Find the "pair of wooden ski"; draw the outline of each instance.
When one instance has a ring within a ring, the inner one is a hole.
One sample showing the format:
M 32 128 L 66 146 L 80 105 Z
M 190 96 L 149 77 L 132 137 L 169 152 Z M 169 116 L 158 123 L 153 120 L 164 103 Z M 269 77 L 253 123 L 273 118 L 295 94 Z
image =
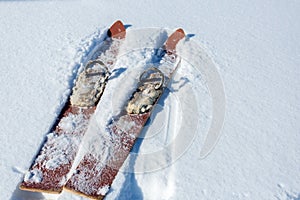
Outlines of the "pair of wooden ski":
M 100 52 L 96 59 L 88 63 L 88 65 L 78 77 L 71 96 L 54 125 L 40 151 L 21 184 L 19 189 L 32 191 L 52 193 L 59 193 L 64 189 L 92 199 L 103 199 L 108 191 L 119 170 L 126 159 L 136 140 L 151 114 L 153 108 L 159 99 L 172 76 L 178 65 L 172 70 L 166 73 L 157 68 L 151 68 L 141 75 L 140 83 L 136 86 L 136 90 L 126 105 L 122 113 L 115 117 L 110 127 L 110 134 L 119 139 L 114 144 L 112 152 L 108 159 L 104 163 L 91 153 L 86 153 L 73 174 L 70 171 L 81 142 L 87 128 L 90 117 L 92 116 L 100 99 L 111 71 L 116 60 L 121 41 L 125 38 L 126 32 L 123 24 L 119 21 L 116 21 L 107 32 L 107 37 L 103 43 L 108 46 L 104 52 Z M 168 38 L 164 45 L 165 56 L 174 61 L 176 45 L 185 35 L 182 29 L 178 29 Z M 89 100 L 92 98 L 85 98 L 86 87 L 82 88 L 78 86 L 80 78 L 89 81 L 98 86 L 92 88 L 87 95 L 92 95 L 93 102 Z M 91 76 L 98 73 L 105 75 L 99 78 L 100 82 L 96 80 Z M 108 54 L 113 54 L 107 62 L 104 57 Z M 110 61 L 113 56 L 113 62 Z M 75 94 L 79 91 L 79 95 Z

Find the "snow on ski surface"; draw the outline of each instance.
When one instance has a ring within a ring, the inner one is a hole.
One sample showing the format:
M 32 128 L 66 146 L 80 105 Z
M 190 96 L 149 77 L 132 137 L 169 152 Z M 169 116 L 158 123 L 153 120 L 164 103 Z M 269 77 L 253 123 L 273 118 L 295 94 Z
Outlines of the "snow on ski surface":
M 117 19 L 134 26 L 128 28 L 127 43 L 132 45 L 144 42 L 150 46 L 161 45 L 166 37 L 164 30 L 151 35 L 135 34 L 139 28 L 158 27 L 174 29 L 181 27 L 189 34 L 196 34 L 188 40 L 198 44 L 213 60 L 223 81 L 226 98 L 226 114 L 221 137 L 214 150 L 204 159 L 198 159 L 204 135 L 197 134 L 193 142 L 184 154 L 171 165 L 155 172 L 130 174 L 119 173 L 106 199 L 279 199 L 300 200 L 300 127 L 299 123 L 300 115 L 299 47 L 300 29 L 298 21 L 300 6 L 299 1 L 226 1 L 174 1 L 170 2 L 152 1 L 91 1 L 0 1 L 1 90 L 0 105 L 1 135 L 0 144 L 0 172 L 2 176 L 0 183 L 0 199 L 84 199 L 64 191 L 60 196 L 36 194 L 21 192 L 17 189 L 54 120 L 64 103 L 81 63 L 86 62 L 93 48 L 101 41 L 106 28 Z M 201 123 L 198 130 L 200 133 L 207 132 L 210 123 L 212 106 L 210 96 L 205 87 L 205 77 L 198 75 L 199 81 L 193 80 L 195 71 L 185 59 L 176 75 L 172 88 L 164 102 L 163 112 L 157 112 L 145 135 L 150 132 L 162 132 L 134 146 L 133 153 L 147 153 L 161 148 L 175 136 L 166 134 L 178 129 L 193 131 L 186 123 L 195 120 L 195 110 L 200 111 L 196 115 Z M 127 68 L 117 79 L 126 79 L 132 67 L 142 66 L 153 52 L 146 50 L 122 55 L 117 65 Z M 128 163 L 123 170 L 133 170 L 137 172 L 148 167 L 148 163 L 141 167 L 138 156 L 127 159 Z M 184 85 L 175 84 L 182 77 L 198 84 L 196 88 L 191 82 Z M 114 99 L 126 98 L 133 91 L 127 91 Z M 39 172 L 34 172 L 32 181 L 40 181 Z M 86 143 L 88 148 L 102 148 Z M 101 188 L 99 192 L 106 192 L 108 188 Z M 101 111 L 97 110 L 95 115 L 101 115 Z M 92 126 L 90 132 L 99 127 Z M 49 166 L 55 166 L 55 159 Z M 191 89 L 200 91 L 191 93 Z M 183 51 L 186 44 L 181 44 Z M 92 120 L 100 120 L 96 116 Z M 192 120 L 186 118 L 189 114 Z

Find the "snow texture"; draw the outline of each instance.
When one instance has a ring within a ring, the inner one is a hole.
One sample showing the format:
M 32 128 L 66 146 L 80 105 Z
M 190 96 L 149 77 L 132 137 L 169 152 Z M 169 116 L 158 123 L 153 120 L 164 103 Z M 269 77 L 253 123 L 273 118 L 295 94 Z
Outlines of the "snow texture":
M 60 165 L 67 164 L 72 160 L 70 156 L 72 156 L 71 152 L 77 151 L 75 150 L 80 144 L 82 136 L 81 134 L 71 134 L 76 130 L 77 133 L 81 133 L 82 131 L 86 129 L 88 121 L 85 119 L 83 114 L 75 115 L 70 113 L 68 116 L 62 118 L 62 119 L 58 125 L 66 134 L 58 134 L 54 132 L 47 135 L 47 146 L 42 149 L 41 153 L 36 160 L 37 164 L 41 162 L 43 166 L 47 169 L 53 170 L 60 166 Z
M 102 195 L 105 195 L 109 190 L 109 186 L 105 186 L 100 188 L 99 187 L 98 194 Z
M 75 130 L 79 133 L 80 133 L 86 128 L 88 121 L 83 117 L 86 115 L 82 114 L 77 114 L 75 115 L 71 113 L 67 116 L 62 118 L 58 125 L 59 127 L 65 131 L 65 133 L 70 134 L 74 132 Z
M 40 170 L 36 169 L 32 170 L 26 173 L 24 179 L 25 182 L 29 182 L 38 183 L 42 181 L 43 177 L 42 172 Z
M 107 27 L 117 19 L 134 26 L 129 28 L 126 42 L 131 47 L 125 47 L 118 63 L 118 69 L 107 87 L 118 87 L 125 92 L 104 94 L 111 104 L 101 100 L 92 121 L 87 133 L 93 138 L 94 129 L 104 133 L 97 139 L 106 138 L 106 146 L 89 145 L 89 138 L 84 138 L 82 149 L 91 148 L 102 151 L 104 156 L 110 155 L 106 147 L 110 146 L 111 136 L 105 134 L 106 124 L 100 123 L 118 114 L 123 106 L 116 101 L 128 99 L 132 91 L 124 89 L 136 83 L 138 74 L 150 63 L 153 47 L 159 47 L 167 37 L 167 32 L 162 29 L 144 29 L 148 27 L 166 27 L 172 29 L 182 27 L 190 36 L 181 46 L 183 60 L 172 84 L 142 134 L 122 170 L 140 173 L 119 173 L 106 199 L 275 199 L 300 200 L 300 126 L 299 122 L 300 116 L 300 70 L 299 43 L 300 33 L 299 16 L 300 4 L 297 0 L 259 1 L 196 1 L 131 1 L 103 1 L 89 0 L 87 1 L 0 1 L 0 25 L 1 73 L 0 120 L 2 124 L 0 131 L 0 172 L 2 176 L 0 182 L 0 199 L 22 200 L 61 199 L 84 199 L 76 195 L 64 192 L 60 196 L 20 191 L 18 187 L 45 137 L 69 95 L 76 74 L 89 59 L 104 36 Z M 226 111 L 222 134 L 214 150 L 204 159 L 200 159 L 200 151 L 207 132 L 214 117 L 212 95 L 207 87 L 208 79 L 204 72 L 210 66 L 215 66 L 222 79 L 226 96 Z M 185 141 L 182 132 L 188 134 L 197 133 L 188 149 L 170 164 Z M 144 163 L 147 154 L 153 154 L 167 147 L 168 151 L 155 161 Z M 33 181 L 41 181 L 38 171 L 27 173 L 25 177 Z M 165 168 L 147 173 L 141 173 L 162 164 Z M 176 146 L 168 145 L 178 137 L 183 142 Z M 128 80 L 124 86 L 116 83 Z M 106 192 L 107 188 L 101 188 L 99 192 Z M 194 51 L 201 53 L 195 57 Z M 55 161 L 49 165 L 55 167 Z M 212 65 L 207 64 L 211 58 Z M 111 107 L 116 108 L 109 113 Z M 131 50 L 135 44 L 136 50 Z
M 76 150 L 76 147 L 79 146 L 80 141 L 80 137 L 71 135 L 58 135 L 54 133 L 50 133 L 47 137 L 47 142 L 50 149 L 43 149 L 41 153 L 37 159 L 36 162 L 42 162 L 46 169 L 50 169 L 53 170 L 60 166 L 64 164 L 68 164 L 70 160 L 70 156 L 72 151 Z M 43 153 L 46 151 L 48 153 Z

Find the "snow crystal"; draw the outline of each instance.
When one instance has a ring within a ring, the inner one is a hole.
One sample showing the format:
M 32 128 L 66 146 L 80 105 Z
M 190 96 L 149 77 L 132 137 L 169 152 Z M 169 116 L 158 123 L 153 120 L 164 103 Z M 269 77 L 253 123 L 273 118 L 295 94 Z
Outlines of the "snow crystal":
M 119 121 L 117 123 L 117 127 L 123 131 L 129 133 L 131 131 L 132 131 L 133 128 L 137 126 L 137 124 L 133 121 L 128 121 L 128 119 L 126 119 L 126 115 L 125 117 L 121 117 Z
M 61 119 L 60 124 L 59 122 L 59 127 L 64 130 L 65 133 L 71 133 L 75 131 L 80 132 L 85 128 L 87 124 L 85 123 L 84 122 L 84 115 L 82 114 L 73 115 L 75 114 L 69 114 L 69 115 Z
M 78 146 L 80 142 L 78 138 L 73 136 L 70 136 L 62 135 L 57 138 L 56 145 L 50 155 L 47 155 L 52 159 L 49 159 L 46 163 L 46 168 L 51 169 L 57 168 L 58 167 L 63 164 L 67 164 L 69 161 L 72 154 L 72 152 L 76 151 L 76 147 Z
M 27 182 L 38 183 L 42 181 L 43 180 L 43 176 L 41 171 L 37 169 L 32 169 L 34 170 L 29 171 L 25 174 L 24 181 Z
M 45 165 L 47 169 L 54 169 L 58 167 L 63 164 L 67 164 L 68 162 L 68 161 L 65 155 L 57 155 L 52 159 L 51 159 L 45 163 L 47 164 Z
M 48 138 L 46 147 L 44 146 L 41 152 L 36 161 L 37 163 L 42 162 L 46 169 L 55 169 L 60 166 L 64 164 L 68 164 L 71 159 L 72 155 L 73 156 L 72 152 L 76 151 L 76 149 L 80 143 L 80 139 L 78 136 L 72 135 L 58 135 L 54 133 L 50 133 L 47 137 Z

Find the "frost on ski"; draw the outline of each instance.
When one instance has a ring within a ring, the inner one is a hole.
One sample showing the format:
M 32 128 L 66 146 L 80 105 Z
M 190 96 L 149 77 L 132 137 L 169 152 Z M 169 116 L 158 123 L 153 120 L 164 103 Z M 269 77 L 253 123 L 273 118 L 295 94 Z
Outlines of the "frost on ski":
M 67 189 L 71 189 L 80 193 L 90 196 L 104 195 L 108 192 L 110 184 L 117 172 L 117 168 L 121 165 L 119 162 L 120 158 L 116 157 L 116 152 L 128 152 L 130 147 L 126 146 L 135 139 L 135 136 L 131 134 L 125 134 L 128 136 L 126 138 L 124 137 L 125 133 L 124 131 L 130 131 L 133 127 L 137 127 L 135 123 L 126 123 L 129 121 L 124 119 L 125 121 L 120 120 L 118 124 L 126 130 L 122 131 L 120 130 L 117 134 L 111 133 L 99 133 L 97 124 L 93 121 L 86 134 L 86 141 L 84 141 L 84 147 L 83 151 L 87 150 L 88 153 L 84 154 L 84 155 L 71 178 L 69 180 L 66 185 Z M 119 134 L 122 134 L 122 138 Z M 123 154 L 119 154 L 120 156 Z
M 42 151 L 40 156 L 38 157 L 37 162 L 42 164 L 43 167 L 50 170 L 54 170 L 62 165 L 68 164 L 72 158 L 72 152 L 77 149 L 76 148 L 79 144 L 79 140 L 78 136 L 70 135 L 58 135 L 54 133 L 50 133 L 48 137 L 48 140 L 47 145 Z
M 24 179 L 25 183 L 26 182 L 38 183 L 41 182 L 43 178 L 42 171 L 38 170 L 39 169 L 36 169 L 26 172 Z
M 99 188 L 97 192 L 97 194 L 102 195 L 104 196 L 109 190 L 109 186 L 107 185 L 104 186 Z
M 66 176 L 70 167 L 71 166 L 78 148 L 82 139 L 82 135 L 88 125 L 88 121 L 84 114 L 80 112 L 78 115 L 70 113 L 66 116 L 62 118 L 55 131 L 48 134 L 45 145 L 44 145 L 30 170 L 26 174 L 24 180 L 24 184 L 28 186 L 28 183 L 37 184 L 41 183 L 46 190 L 52 183 L 56 187 L 60 187 L 64 185 L 67 179 Z
M 85 119 L 85 115 L 82 113 L 78 114 L 74 114 L 70 113 L 65 117 L 63 117 L 58 125 L 59 129 L 63 130 L 66 133 L 73 133 L 76 131 L 77 133 L 81 133 L 86 129 L 88 121 Z M 50 133 L 50 135 L 49 133 L 50 139 L 52 134 Z

